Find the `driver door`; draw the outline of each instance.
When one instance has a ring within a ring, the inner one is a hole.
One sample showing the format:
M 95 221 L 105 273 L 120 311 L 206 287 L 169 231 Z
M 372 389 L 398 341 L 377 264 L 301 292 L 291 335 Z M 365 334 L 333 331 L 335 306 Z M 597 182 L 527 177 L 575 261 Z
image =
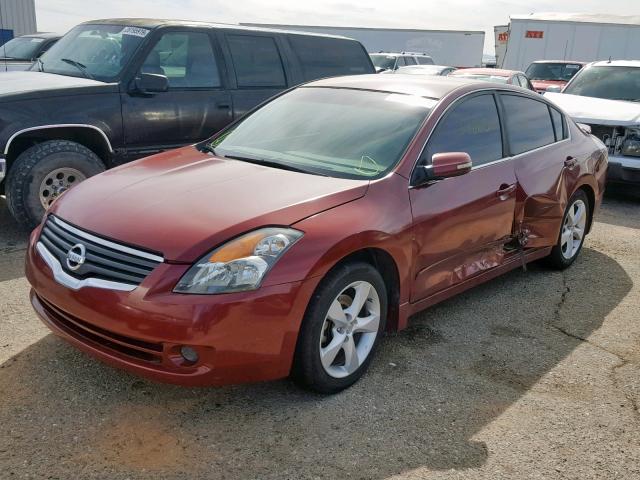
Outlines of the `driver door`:
M 465 97 L 454 104 L 438 123 L 422 155 L 417 168 L 429 167 L 433 154 L 464 151 L 469 154 L 473 163 L 471 171 L 463 175 L 435 181 L 410 189 L 410 198 L 414 221 L 415 257 L 411 301 L 416 302 L 460 283 L 502 263 L 505 244 L 511 240 L 515 212 L 517 183 L 513 161 L 504 154 L 503 131 L 497 108 L 496 98 L 493 93 L 482 93 Z
M 151 94 L 142 94 L 133 90 L 121 93 L 125 140 L 128 157 L 135 158 L 167 149 L 195 143 L 207 138 L 227 125 L 232 120 L 232 107 L 230 95 L 224 87 L 223 62 L 219 47 L 211 34 L 205 29 L 192 30 L 163 30 L 147 54 L 138 72 L 167 76 L 169 83 L 169 91 Z

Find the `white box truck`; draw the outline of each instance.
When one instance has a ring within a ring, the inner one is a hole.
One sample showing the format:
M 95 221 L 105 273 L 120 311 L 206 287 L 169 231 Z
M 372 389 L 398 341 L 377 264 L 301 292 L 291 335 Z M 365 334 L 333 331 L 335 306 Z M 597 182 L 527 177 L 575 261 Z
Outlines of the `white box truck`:
M 638 47 L 640 43 L 640 16 L 627 16 L 592 14 L 539 13 L 527 15 L 511 15 L 507 46 L 503 62 L 498 65 L 503 68 L 523 71 L 535 60 L 562 60 L 591 62 L 596 60 L 621 59 L 631 60 L 640 58 Z
M 272 24 L 242 23 L 244 25 L 338 35 L 355 39 L 361 42 L 369 53 L 386 52 L 409 52 L 424 53 L 432 57 L 435 64 L 459 67 L 480 67 L 482 63 L 485 31 L 433 30 L 407 29 L 373 28 L 294 25 Z

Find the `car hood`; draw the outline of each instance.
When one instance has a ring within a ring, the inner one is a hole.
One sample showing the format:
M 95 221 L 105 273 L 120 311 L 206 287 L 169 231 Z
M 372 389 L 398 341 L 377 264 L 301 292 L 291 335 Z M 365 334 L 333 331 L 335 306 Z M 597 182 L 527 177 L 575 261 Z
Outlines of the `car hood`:
M 32 71 L 9 71 L 2 74 L 0 78 L 0 100 L 4 101 L 11 100 L 19 96 L 39 97 L 59 93 L 69 94 L 76 93 L 80 89 L 101 89 L 109 85 L 102 82 L 89 79 Z
M 556 93 L 546 93 L 545 97 L 553 102 L 568 113 L 575 121 L 590 124 L 618 126 L 632 126 L 640 124 L 640 103 L 615 100 L 610 100 L 590 97 Z
M 162 253 L 167 261 L 192 262 L 223 242 L 244 232 L 268 225 L 291 225 L 309 216 L 362 197 L 367 189 L 369 181 L 331 178 L 261 166 L 241 161 L 221 158 L 201 152 L 192 146 L 157 155 L 111 170 L 89 179 L 70 190 L 54 204 L 51 212 L 75 226 L 119 242 Z

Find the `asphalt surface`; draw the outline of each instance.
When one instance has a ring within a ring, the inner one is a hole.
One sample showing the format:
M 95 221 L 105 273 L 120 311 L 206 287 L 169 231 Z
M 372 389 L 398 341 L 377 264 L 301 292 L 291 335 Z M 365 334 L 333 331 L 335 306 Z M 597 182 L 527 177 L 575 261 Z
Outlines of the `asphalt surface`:
M 28 306 L 28 285 L 23 275 L 23 258 L 27 235 L 16 228 L 0 199 L 0 478 L 107 479 L 162 479 L 195 478 L 222 479 L 526 479 L 530 478 L 617 479 L 640 478 L 640 199 L 608 197 L 578 261 L 562 274 L 533 264 L 527 272 L 515 271 L 415 316 L 406 332 L 386 337 L 368 374 L 350 390 L 328 398 L 301 391 L 288 381 L 223 388 L 191 389 L 154 384 L 100 364 L 48 333 Z

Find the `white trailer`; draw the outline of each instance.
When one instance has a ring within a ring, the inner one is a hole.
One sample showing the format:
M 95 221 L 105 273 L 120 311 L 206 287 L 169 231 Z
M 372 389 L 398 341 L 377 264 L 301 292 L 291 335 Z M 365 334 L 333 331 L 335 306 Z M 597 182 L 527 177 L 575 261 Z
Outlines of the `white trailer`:
M 499 65 L 506 69 L 525 70 L 530 63 L 537 60 L 549 60 L 590 61 L 614 59 L 632 60 L 640 58 L 638 47 L 640 43 L 640 16 L 625 16 L 594 14 L 574 14 L 540 13 L 528 15 L 514 15 L 510 17 L 509 37 L 504 61 Z
M 268 24 L 243 23 L 244 25 L 338 35 L 352 38 L 361 42 L 370 53 L 383 52 L 408 52 L 425 53 L 433 58 L 436 64 L 460 67 L 480 67 L 482 62 L 485 31 L 432 30 L 344 27 Z
M 495 58 L 496 66 L 500 66 L 503 65 L 504 59 L 506 52 L 509 36 L 509 25 L 503 25 L 494 27 L 495 49 Z

